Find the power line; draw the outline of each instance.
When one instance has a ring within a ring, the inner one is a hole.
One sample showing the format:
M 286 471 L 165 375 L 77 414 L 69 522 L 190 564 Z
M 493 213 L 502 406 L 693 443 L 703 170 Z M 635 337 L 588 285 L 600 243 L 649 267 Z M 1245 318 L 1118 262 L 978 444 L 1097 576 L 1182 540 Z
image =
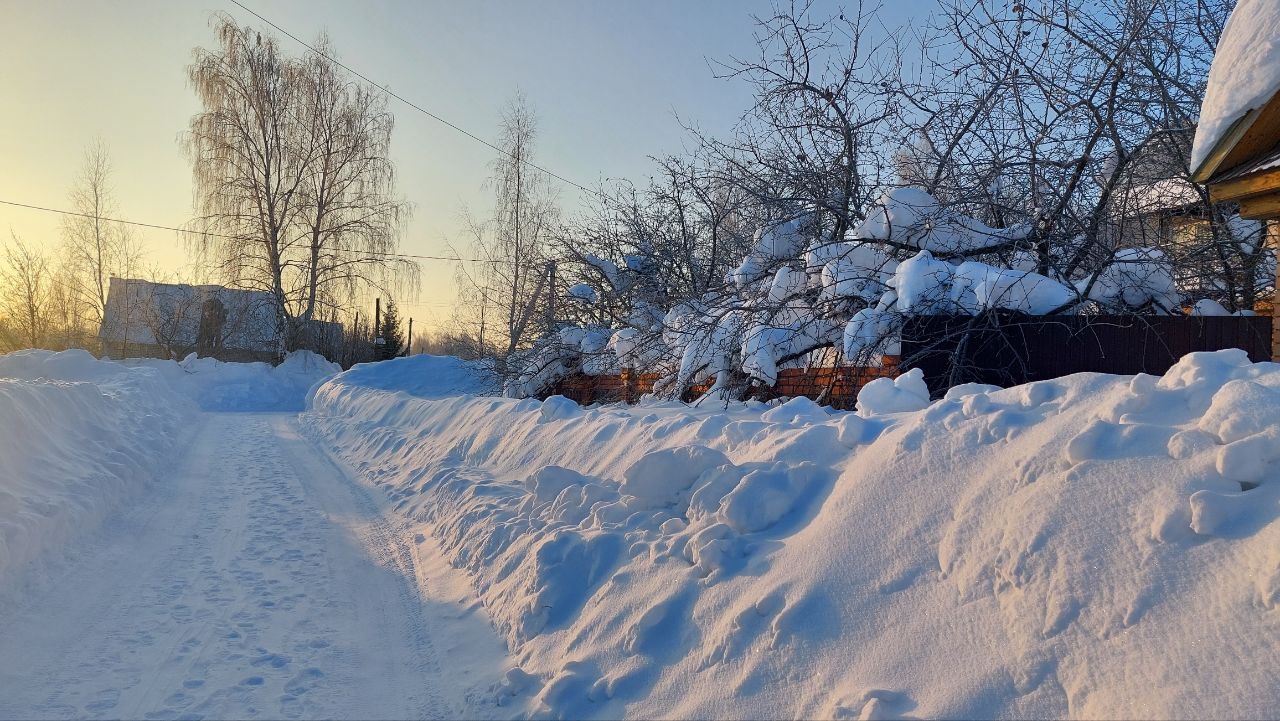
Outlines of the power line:
M 99 220 L 152 229 L 163 230 L 227 239 L 239 239 L 238 237 L 217 233 L 103 216 L 0 199 L 0 204 L 58 214 Z M 463 258 L 455 256 L 444 256 L 390 252 L 370 251 L 336 248 L 329 248 L 336 251 L 361 254 L 372 257 L 390 257 L 420 260 L 434 260 L 456 262 L 473 262 L 477 263 L 496 262 L 491 260 L 475 258 Z
M 599 191 L 587 187 L 534 162 L 503 149 L 479 136 L 400 95 L 384 84 L 379 84 L 357 70 L 301 39 L 297 36 L 251 9 L 238 0 L 229 0 L 234 4 L 309 50 L 341 67 L 370 85 L 378 88 L 390 96 L 444 125 L 493 150 L 509 157 L 516 162 L 525 165 L 590 195 L 596 196 L 608 202 L 609 198 Z

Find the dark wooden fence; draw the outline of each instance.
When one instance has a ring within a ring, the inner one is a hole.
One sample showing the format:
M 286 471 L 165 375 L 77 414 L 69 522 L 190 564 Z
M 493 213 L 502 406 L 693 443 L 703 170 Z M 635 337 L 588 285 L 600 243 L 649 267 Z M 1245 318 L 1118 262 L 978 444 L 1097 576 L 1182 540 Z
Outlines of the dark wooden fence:
M 920 367 L 931 390 L 938 396 L 957 384 L 975 382 L 1007 386 L 1089 371 L 1129 375 L 1143 373 L 1162 375 L 1187 352 L 1242 348 L 1254 362 L 1271 360 L 1272 318 L 1264 316 L 1238 317 L 1128 316 L 1031 316 L 1002 312 L 974 316 L 922 316 L 907 320 L 902 337 L 902 371 Z

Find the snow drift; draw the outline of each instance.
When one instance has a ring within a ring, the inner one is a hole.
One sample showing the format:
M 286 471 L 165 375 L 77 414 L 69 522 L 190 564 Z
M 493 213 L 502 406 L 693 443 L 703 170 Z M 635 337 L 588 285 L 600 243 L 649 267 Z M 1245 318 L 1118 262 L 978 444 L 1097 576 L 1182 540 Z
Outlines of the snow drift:
M 225 362 L 210 358 L 200 358 L 192 354 L 180 362 L 152 359 L 132 359 L 124 362 L 130 365 L 154 369 L 163 376 L 176 390 L 194 400 L 201 409 L 208 411 L 300 411 L 304 409 L 307 393 L 318 383 L 340 372 L 341 367 L 310 351 L 296 351 L 288 354 L 283 362 L 276 366 L 261 362 Z
M 488 366 L 488 361 L 467 361 L 456 357 L 421 354 L 374 363 L 357 364 L 341 376 L 341 382 L 362 387 L 402 392 L 421 397 L 431 398 L 498 390 L 499 385 L 497 378 Z
M 84 351 L 24 351 L 0 356 L 0 488 L 0 585 L 12 590 L 22 572 L 43 555 L 96 526 L 131 495 L 141 490 L 163 465 L 194 408 L 153 368 L 133 368 L 117 363 L 98 361 Z
M 137 358 L 121 362 L 99 361 L 83 350 L 62 352 L 23 351 L 0 356 L 0 426 L 5 432 L 0 441 L 0 581 L 12 588 L 19 573 L 84 532 L 92 530 L 123 505 L 132 494 L 142 491 L 168 460 L 197 409 L 224 411 L 302 410 L 307 392 L 317 383 L 337 373 L 340 368 L 309 352 L 290 353 L 283 364 L 273 367 L 264 363 L 227 363 L 192 356 L 181 362 Z
M 418 398 L 379 389 L 378 365 L 317 388 L 305 423 L 331 444 L 420 531 L 435 535 L 453 564 L 464 569 L 518 662 L 492 697 L 516 713 L 565 717 L 1258 717 L 1274 715 L 1280 701 L 1272 670 L 1280 640 L 1280 452 L 1280 365 L 1249 363 L 1241 351 L 1188 355 L 1163 378 L 1085 374 L 1013 388 L 961 387 L 928 406 L 911 380 L 870 393 L 858 414 L 830 412 L 802 398 L 772 408 L 754 403 L 691 410 L 677 403 L 583 409 L 564 399 Z

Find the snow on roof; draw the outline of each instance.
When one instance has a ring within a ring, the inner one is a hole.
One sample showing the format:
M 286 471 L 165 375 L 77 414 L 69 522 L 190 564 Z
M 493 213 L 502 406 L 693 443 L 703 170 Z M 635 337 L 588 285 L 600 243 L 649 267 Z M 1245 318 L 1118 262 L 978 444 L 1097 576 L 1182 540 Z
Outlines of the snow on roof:
M 1240 0 L 1224 27 L 1211 68 L 1191 157 L 1191 168 L 1199 168 L 1222 140 L 1233 124 L 1251 110 L 1261 107 L 1280 90 L 1280 0 Z
M 1126 210 L 1144 214 L 1199 205 L 1203 201 L 1196 187 L 1185 178 L 1174 177 L 1132 187 L 1122 199 Z

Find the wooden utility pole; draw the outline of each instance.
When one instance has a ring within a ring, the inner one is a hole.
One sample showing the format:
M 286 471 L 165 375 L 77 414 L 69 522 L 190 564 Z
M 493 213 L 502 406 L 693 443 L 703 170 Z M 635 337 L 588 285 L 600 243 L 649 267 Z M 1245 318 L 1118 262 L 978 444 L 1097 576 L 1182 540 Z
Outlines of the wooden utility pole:
M 413 318 L 410 316 L 408 323 L 408 337 L 406 347 L 403 355 L 406 356 L 412 355 L 413 331 Z
M 478 345 L 478 352 L 483 356 L 484 348 L 485 322 L 485 317 L 487 302 L 487 293 L 481 290 L 481 300 L 480 319 Z
M 386 345 L 386 340 L 382 337 L 381 316 L 381 309 L 380 298 L 375 298 L 375 315 L 374 336 L 373 344 L 374 346 L 374 355 L 375 359 L 380 360 L 384 359 L 382 356 L 382 352 L 381 348 Z
M 358 345 L 361 337 L 360 332 L 360 313 L 357 307 L 355 313 L 353 327 L 350 336 L 352 343 L 347 343 L 344 337 L 344 354 L 347 361 L 353 360 L 355 349 Z M 348 364 L 344 363 L 344 366 Z
M 555 327 L 556 269 L 556 261 L 550 261 L 548 264 L 548 295 L 546 324 L 548 333 L 554 331 Z

